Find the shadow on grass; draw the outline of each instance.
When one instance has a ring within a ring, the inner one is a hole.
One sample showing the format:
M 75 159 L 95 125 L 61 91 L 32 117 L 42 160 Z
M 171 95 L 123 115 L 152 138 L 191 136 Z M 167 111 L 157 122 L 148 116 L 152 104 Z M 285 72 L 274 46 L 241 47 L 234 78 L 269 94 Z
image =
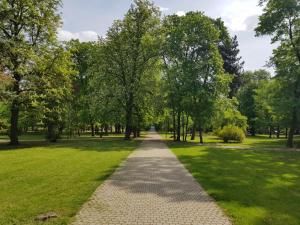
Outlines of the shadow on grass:
M 52 149 L 67 148 L 78 149 L 84 151 L 123 151 L 131 148 L 138 145 L 142 141 L 137 139 L 133 139 L 126 141 L 121 137 L 113 136 L 106 136 L 102 138 L 96 137 L 79 137 L 71 139 L 61 139 L 54 143 L 44 140 L 21 140 L 20 145 L 16 146 L 11 146 L 6 142 L 0 143 L 0 151 L 22 150 L 39 147 L 43 148 Z
M 209 194 L 216 199 L 237 222 L 237 224 L 270 225 L 277 225 L 286 224 L 292 225 L 300 224 L 300 214 L 298 209 L 300 208 L 300 152 L 278 152 L 256 151 L 251 150 L 247 151 L 234 149 L 225 149 L 210 147 L 204 147 L 187 144 L 176 144 L 168 143 L 177 155 L 179 159 L 200 183 Z

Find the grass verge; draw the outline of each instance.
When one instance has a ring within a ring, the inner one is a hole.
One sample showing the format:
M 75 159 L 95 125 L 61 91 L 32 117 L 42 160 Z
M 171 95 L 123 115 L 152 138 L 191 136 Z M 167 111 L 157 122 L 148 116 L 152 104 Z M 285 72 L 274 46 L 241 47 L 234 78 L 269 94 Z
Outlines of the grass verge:
M 38 224 L 34 219 L 37 215 L 53 211 L 57 213 L 60 217 L 42 224 L 68 224 L 84 202 L 88 199 L 95 190 L 139 144 L 139 140 L 125 141 L 119 137 L 112 137 L 103 139 L 83 137 L 70 140 L 61 140 L 55 144 L 50 144 L 43 141 L 39 142 L 36 137 L 31 143 L 30 138 L 26 137 L 24 144 L 15 150 L 1 143 L 0 148 L 0 225 L 25 224 L 27 225 Z
M 264 151 L 263 148 L 267 146 L 268 148 L 284 146 L 281 140 L 275 141 L 262 137 L 248 139 L 244 144 L 238 144 L 242 149 L 230 148 L 223 148 L 215 146 L 201 146 L 195 143 L 175 143 L 171 141 L 167 141 L 168 145 L 186 167 L 204 188 L 218 203 L 232 220 L 235 225 L 300 225 L 300 215 L 299 211 L 300 205 L 300 152 L 292 151 L 288 151 L 284 148 L 280 151 Z M 247 150 L 243 149 L 243 145 L 246 149 L 250 146 L 255 149 Z

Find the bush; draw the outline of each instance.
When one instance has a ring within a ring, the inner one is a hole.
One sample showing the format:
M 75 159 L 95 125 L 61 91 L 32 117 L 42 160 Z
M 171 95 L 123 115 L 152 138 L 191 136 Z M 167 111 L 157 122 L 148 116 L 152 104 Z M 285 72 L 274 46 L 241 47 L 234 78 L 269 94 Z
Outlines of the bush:
M 230 126 L 225 126 L 223 129 L 218 132 L 218 136 L 223 139 L 225 143 L 228 143 L 230 141 L 235 141 L 240 142 L 240 143 L 244 141 L 245 137 L 245 135 L 244 131 L 240 128 L 236 126 L 228 125 Z

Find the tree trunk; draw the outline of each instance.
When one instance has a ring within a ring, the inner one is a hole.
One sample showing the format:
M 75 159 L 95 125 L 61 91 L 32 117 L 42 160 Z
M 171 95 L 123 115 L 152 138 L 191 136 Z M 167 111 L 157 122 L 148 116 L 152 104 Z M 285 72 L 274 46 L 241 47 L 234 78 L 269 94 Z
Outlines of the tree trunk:
M 172 114 L 173 118 L 173 141 L 176 141 L 176 117 L 174 107 L 173 109 L 173 116 Z
M 191 140 L 195 140 L 196 132 L 195 124 L 192 129 L 191 138 Z
M 187 118 L 186 122 L 186 126 L 185 131 L 186 129 L 185 138 L 185 143 L 187 141 L 188 129 L 189 121 L 189 117 L 187 114 L 187 116 L 186 120 Z
M 182 113 L 182 119 L 181 117 L 182 123 L 182 140 L 185 141 L 185 122 L 184 113 Z
M 127 102 L 126 112 L 125 121 L 126 119 L 125 135 L 125 140 L 130 140 L 130 138 L 132 130 L 132 107 L 133 109 L 132 104 L 132 100 L 129 100 L 128 104 Z
M 10 124 L 11 122 L 10 131 L 10 144 L 13 145 L 17 145 L 19 144 L 18 135 L 18 129 L 19 111 L 19 101 L 16 99 L 15 98 L 12 102 L 11 109 L 11 119 Z
M 280 136 L 280 127 L 281 126 L 277 125 L 277 132 L 276 136 L 279 140 Z
M 269 130 L 269 138 L 272 138 L 272 127 L 270 125 Z
M 295 107 L 293 110 L 293 112 L 292 119 L 289 132 L 288 136 L 287 147 L 288 147 L 292 148 L 294 145 L 293 141 L 294 135 L 296 128 L 297 120 L 298 122 L 297 115 L 297 111 Z
M 285 128 L 285 139 L 289 138 L 288 137 L 288 128 Z
M 176 141 L 179 141 L 180 142 L 181 138 L 180 140 L 181 134 L 181 125 L 180 121 L 181 119 L 181 115 L 180 111 L 178 111 L 177 118 L 177 136 Z
M 203 144 L 204 142 L 203 141 L 202 128 L 200 127 L 199 131 L 200 143 Z
M 95 135 L 95 128 L 93 123 L 91 123 L 91 129 L 92 137 L 96 136 Z
M 47 127 L 48 128 L 47 135 L 47 139 L 51 142 L 56 142 L 58 138 L 58 136 L 56 128 L 57 128 L 55 124 L 51 123 L 49 123 Z

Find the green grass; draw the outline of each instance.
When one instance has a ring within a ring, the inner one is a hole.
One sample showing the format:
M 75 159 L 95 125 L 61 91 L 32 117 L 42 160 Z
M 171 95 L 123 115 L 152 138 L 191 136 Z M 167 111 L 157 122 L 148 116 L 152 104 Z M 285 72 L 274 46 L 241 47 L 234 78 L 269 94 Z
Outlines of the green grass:
M 240 143 L 233 142 L 229 143 L 225 143 L 219 138 L 212 134 L 204 134 L 203 139 L 204 137 L 204 142 L 207 146 L 208 145 L 214 146 L 212 145 L 225 146 L 230 147 L 230 146 L 246 148 L 261 148 L 259 149 L 268 148 L 277 148 L 286 149 L 286 145 L 287 139 L 285 139 L 282 135 L 279 139 L 274 137 L 269 139 L 268 135 L 258 135 L 254 137 L 250 136 L 246 138 L 244 142 L 242 144 Z M 161 133 L 161 136 L 166 140 L 172 140 L 171 136 L 173 135 L 171 134 Z M 191 141 L 189 135 L 187 139 L 189 143 L 190 142 L 195 143 L 199 143 L 199 136 L 196 136 L 195 140 Z M 295 136 L 296 147 L 298 147 L 300 140 L 300 136 Z
M 227 149 L 214 145 L 201 146 L 195 143 L 176 143 L 168 141 L 169 146 L 179 159 L 200 183 L 209 194 L 214 198 L 236 225 L 300 225 L 300 152 L 292 151 L 287 151 L 284 147 L 285 140 L 269 139 L 265 137 L 258 137 L 256 138 L 248 138 L 244 144 L 227 144 L 233 147 Z M 277 148 L 282 147 L 282 151 L 264 151 L 264 147 L 271 148 Z M 251 146 L 251 150 L 239 149 L 233 148 L 237 145 L 247 148 Z M 212 139 L 212 142 L 221 142 L 213 136 L 206 138 L 206 140 Z
M 15 149 L 7 146 L 2 143 L 0 147 L 0 225 L 25 224 L 39 224 L 33 220 L 37 215 L 53 211 L 57 213 L 60 217 L 42 224 L 67 224 L 76 213 L 84 202 L 88 199 L 98 186 L 105 180 L 139 143 L 139 141 L 124 141 L 119 137 L 111 137 L 101 140 L 98 138 L 83 137 L 70 140 L 61 140 L 55 144 L 50 144 L 41 140 L 41 136 L 32 137 L 26 136 L 21 138 L 23 145 Z M 6 142 L 3 137 L 1 142 Z

